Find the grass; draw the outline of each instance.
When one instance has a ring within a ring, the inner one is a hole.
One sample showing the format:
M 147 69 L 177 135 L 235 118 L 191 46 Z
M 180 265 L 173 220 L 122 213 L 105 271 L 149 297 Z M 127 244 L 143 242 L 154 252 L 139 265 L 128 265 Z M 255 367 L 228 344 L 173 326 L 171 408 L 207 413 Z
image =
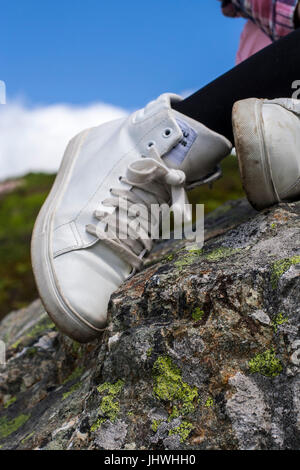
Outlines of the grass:
M 30 262 L 30 240 L 35 219 L 53 183 L 55 175 L 38 173 L 25 175 L 21 180 L 21 185 L 11 192 L 0 196 L 0 320 L 10 311 L 24 307 L 38 296 L 35 285 Z M 215 183 L 212 190 L 206 186 L 195 189 L 188 194 L 192 203 L 204 203 L 206 214 L 228 200 L 237 199 L 244 196 L 239 175 L 236 157 L 231 156 L 223 161 L 224 177 Z

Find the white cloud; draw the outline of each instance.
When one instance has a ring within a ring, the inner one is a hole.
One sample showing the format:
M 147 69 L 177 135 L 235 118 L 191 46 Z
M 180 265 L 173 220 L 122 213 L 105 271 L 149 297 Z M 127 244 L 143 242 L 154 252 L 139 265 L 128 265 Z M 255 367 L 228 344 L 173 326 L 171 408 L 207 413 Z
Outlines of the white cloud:
M 86 128 L 97 125 L 110 120 L 118 118 L 127 114 L 123 109 L 102 103 L 87 105 L 82 107 L 62 104 L 41 107 L 31 108 L 19 102 L 13 102 L 0 106 L 0 180 L 10 177 L 22 175 L 30 171 L 38 171 L 53 172 L 57 170 L 67 143 L 75 134 Z

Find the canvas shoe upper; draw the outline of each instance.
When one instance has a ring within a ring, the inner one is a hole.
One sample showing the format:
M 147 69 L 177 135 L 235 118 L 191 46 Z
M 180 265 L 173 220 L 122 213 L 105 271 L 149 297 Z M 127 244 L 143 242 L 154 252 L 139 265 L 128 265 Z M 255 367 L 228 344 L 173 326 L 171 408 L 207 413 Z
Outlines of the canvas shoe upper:
M 115 215 L 116 225 L 122 230 L 125 226 L 117 201 L 126 197 L 130 204 L 140 202 L 147 208 L 153 203 L 174 202 L 182 205 L 185 200 L 184 188 L 191 187 L 213 180 L 219 176 L 218 163 L 231 151 L 231 144 L 226 138 L 172 109 L 171 102 L 182 99 L 176 95 L 164 94 L 141 110 L 135 112 L 129 116 L 84 131 L 71 140 L 66 150 L 54 185 L 36 221 L 32 239 L 32 261 L 37 286 L 46 309 L 59 328 L 74 339 L 85 342 L 97 337 L 106 324 L 108 303 L 111 295 L 134 270 L 140 268 L 143 256 L 152 249 L 152 241 L 140 239 L 106 239 L 107 220 Z
M 249 200 L 256 209 L 261 209 L 271 206 L 275 203 L 293 201 L 300 198 L 300 100 L 284 98 L 272 100 L 257 99 L 253 98 L 234 103 L 232 116 L 235 144 L 244 188 Z

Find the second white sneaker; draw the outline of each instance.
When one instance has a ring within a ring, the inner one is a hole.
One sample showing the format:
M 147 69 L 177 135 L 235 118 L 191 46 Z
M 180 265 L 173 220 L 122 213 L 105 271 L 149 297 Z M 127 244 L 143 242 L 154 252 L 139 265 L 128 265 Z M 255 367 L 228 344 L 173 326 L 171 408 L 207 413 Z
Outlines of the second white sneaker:
M 37 286 L 42 300 L 48 313 L 60 329 L 75 340 L 86 342 L 96 338 L 106 325 L 108 303 L 111 295 L 133 271 L 141 267 L 143 256 L 152 249 L 152 241 L 142 238 L 112 239 L 107 236 L 106 227 L 110 217 L 116 215 L 116 224 L 122 232 L 124 224 L 118 201 L 124 197 L 131 203 L 143 203 L 148 211 L 151 204 L 172 203 L 172 195 L 181 194 L 184 189 L 212 181 L 221 175 L 217 164 L 230 152 L 232 145 L 226 138 L 172 109 L 171 102 L 182 99 L 176 95 L 164 94 L 144 108 L 127 117 L 84 131 L 71 140 L 67 148 L 54 185 L 37 219 L 32 239 L 32 261 Z
M 235 144 L 243 185 L 249 200 L 256 209 L 263 209 L 280 202 L 289 202 L 300 199 L 300 100 L 284 98 L 269 100 L 251 98 L 234 103 L 232 116 Z

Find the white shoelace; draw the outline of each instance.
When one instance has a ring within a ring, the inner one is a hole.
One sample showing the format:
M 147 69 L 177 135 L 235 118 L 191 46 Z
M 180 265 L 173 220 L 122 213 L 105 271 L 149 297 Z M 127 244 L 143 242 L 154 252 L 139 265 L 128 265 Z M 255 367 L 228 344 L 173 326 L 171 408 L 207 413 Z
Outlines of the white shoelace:
M 87 231 L 101 240 L 136 270 L 140 270 L 143 264 L 142 257 L 152 249 L 153 241 L 149 235 L 149 221 L 139 217 L 139 226 L 135 229 L 131 223 L 135 217 L 130 217 L 130 208 L 135 204 L 143 205 L 149 214 L 152 204 L 171 204 L 173 210 L 182 214 L 185 221 L 191 221 L 191 213 L 188 203 L 188 199 L 184 188 L 185 180 L 185 175 L 184 171 L 167 168 L 154 145 L 150 149 L 150 156 L 141 158 L 131 163 L 127 169 L 126 178 L 121 177 L 120 181 L 131 187 L 126 189 L 116 188 L 110 191 L 112 196 L 102 201 L 102 205 L 115 208 L 114 214 L 104 211 L 95 211 L 94 215 L 101 222 L 100 226 L 91 224 L 86 226 Z M 125 216 L 119 203 L 126 200 L 128 211 Z M 115 234 L 129 234 L 126 238 L 111 235 L 111 230 Z

